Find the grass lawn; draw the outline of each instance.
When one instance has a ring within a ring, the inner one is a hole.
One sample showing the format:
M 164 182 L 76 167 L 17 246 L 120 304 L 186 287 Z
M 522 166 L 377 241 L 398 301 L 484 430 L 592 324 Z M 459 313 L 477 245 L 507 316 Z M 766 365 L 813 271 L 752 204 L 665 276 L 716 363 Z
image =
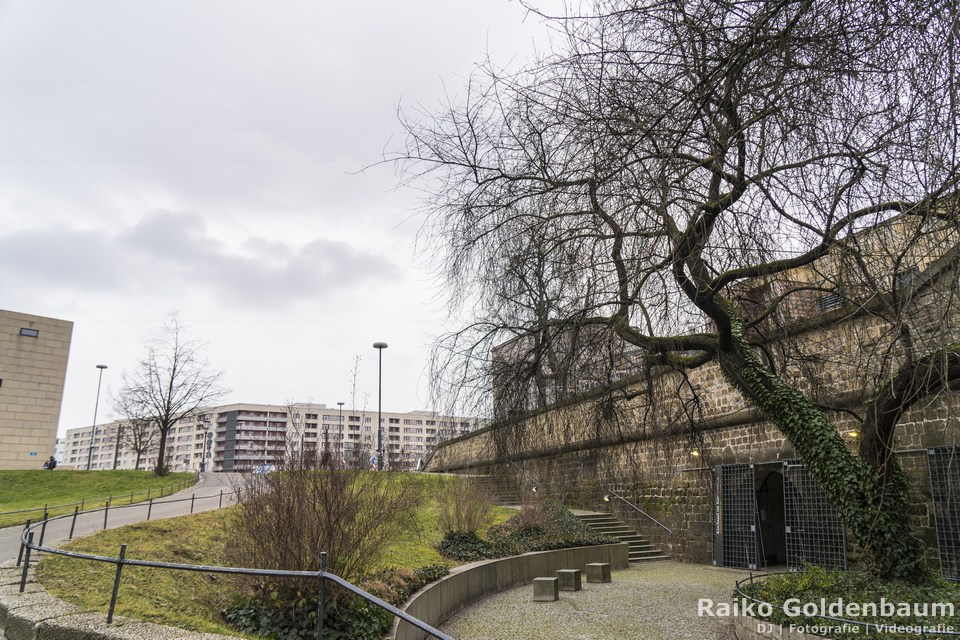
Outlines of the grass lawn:
M 125 567 L 117 604 L 117 614 L 192 630 L 243 636 L 222 622 L 221 613 L 240 589 L 239 584 L 229 576 L 133 567 Z M 216 565 L 225 564 L 225 531 L 232 509 L 228 509 L 128 526 L 73 541 L 64 548 L 88 553 L 117 556 L 121 542 L 127 544 L 126 558 L 197 564 Z M 38 579 L 47 590 L 58 597 L 90 609 L 107 612 L 115 565 L 79 560 L 58 556 L 44 558 L 37 571 Z M 419 531 L 409 531 L 388 548 L 379 562 L 378 569 L 393 566 L 416 568 L 434 564 L 451 564 L 434 549 L 443 536 L 437 524 L 437 508 L 432 496 L 448 480 L 444 477 L 412 475 L 405 476 L 411 481 L 422 483 L 428 497 L 419 513 Z M 496 523 L 502 522 L 517 514 L 515 510 L 496 507 Z
M 166 489 L 166 495 L 179 483 L 191 481 L 195 475 L 191 473 L 172 473 L 160 479 L 149 471 L 86 471 L 60 470 L 50 471 L 40 469 L 21 471 L 0 471 L 0 513 L 28 509 L 37 509 L 30 512 L 5 515 L 0 515 L 0 527 L 23 525 L 27 518 L 37 521 L 42 518 L 44 505 L 63 505 L 85 501 L 84 509 L 102 507 L 110 496 L 114 496 L 114 504 L 146 500 L 148 489 L 153 497 L 157 497 L 162 489 Z M 50 510 L 50 516 L 73 512 L 74 506 Z

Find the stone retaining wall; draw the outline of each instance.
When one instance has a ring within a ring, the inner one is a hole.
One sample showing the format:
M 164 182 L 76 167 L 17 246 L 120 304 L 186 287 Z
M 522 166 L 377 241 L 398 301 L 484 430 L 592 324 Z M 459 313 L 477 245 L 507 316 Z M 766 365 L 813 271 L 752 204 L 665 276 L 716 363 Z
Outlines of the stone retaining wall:
M 531 553 L 505 558 L 480 562 L 455 568 L 448 576 L 425 587 L 411 598 L 404 608 L 407 613 L 435 627 L 441 624 L 465 607 L 491 594 L 531 582 L 535 577 L 552 577 L 558 569 L 580 569 L 585 573 L 585 565 L 594 562 L 609 562 L 614 569 L 624 569 L 628 567 L 628 544 L 620 543 Z M 397 640 L 422 640 L 427 634 L 404 622 L 395 625 L 391 637 Z

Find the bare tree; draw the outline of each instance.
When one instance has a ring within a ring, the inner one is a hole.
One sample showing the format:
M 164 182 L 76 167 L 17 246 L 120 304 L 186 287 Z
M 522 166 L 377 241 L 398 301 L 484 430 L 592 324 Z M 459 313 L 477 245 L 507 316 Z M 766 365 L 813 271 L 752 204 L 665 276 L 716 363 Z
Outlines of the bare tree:
M 956 267 L 958 211 L 958 12 L 955 4 L 846 0 L 660 2 L 656 0 L 597 0 L 592 15 L 553 18 L 563 41 L 550 56 L 513 74 L 485 62 L 459 98 L 435 113 L 403 114 L 408 143 L 391 158 L 403 162 L 406 179 L 430 190 L 424 236 L 451 286 L 453 310 L 469 309 L 470 325 L 440 341 L 435 378 L 453 392 L 489 390 L 493 346 L 515 339 L 518 352 L 504 362 L 520 363 L 538 393 L 549 357 L 543 345 L 593 333 L 634 348 L 640 370 L 686 372 L 709 365 L 787 436 L 862 547 L 871 569 L 884 576 L 923 576 L 923 547 L 910 525 L 906 483 L 891 448 L 897 421 L 906 409 L 960 376 L 960 356 L 956 341 L 956 277 L 941 278 Z M 878 321 L 876 330 L 843 349 L 836 359 L 860 385 L 848 390 L 863 406 L 861 456 L 851 455 L 825 411 L 831 406 L 801 372 L 817 369 L 818 347 L 800 331 L 805 307 L 837 319 L 856 315 Z M 938 280 L 948 305 L 938 322 L 919 324 L 916 313 L 923 286 L 901 287 L 902 269 L 934 265 L 925 284 Z M 918 260 L 916 248 L 923 237 L 936 245 Z
M 203 343 L 187 340 L 185 329 L 174 314 L 164 326 L 164 337 L 148 344 L 146 354 L 132 374 L 124 373 L 121 391 L 118 395 L 120 405 L 131 408 L 136 411 L 153 426 L 158 439 L 158 452 L 155 473 L 160 476 L 166 475 L 172 456 L 167 455 L 167 438 L 170 430 L 179 419 L 201 407 L 212 403 L 227 392 L 220 385 L 222 370 L 213 370 L 202 356 Z
M 157 431 L 150 416 L 148 407 L 140 402 L 137 396 L 130 394 L 122 394 L 114 397 L 113 402 L 116 413 L 122 416 L 122 442 L 136 454 L 134 470 L 139 470 L 142 458 L 156 442 Z
M 369 400 L 369 392 L 360 393 L 358 385 L 359 379 L 360 364 L 362 359 L 360 355 L 355 355 L 350 374 L 350 396 L 351 416 L 360 407 L 359 414 L 360 426 L 358 439 L 352 442 L 349 455 L 344 445 L 344 433 L 339 433 L 340 443 L 339 451 L 343 457 L 343 464 L 345 468 L 360 469 L 366 469 L 370 464 L 372 445 L 369 438 L 376 438 L 376 431 L 372 432 L 372 436 L 367 436 L 365 428 L 366 422 L 367 407 Z

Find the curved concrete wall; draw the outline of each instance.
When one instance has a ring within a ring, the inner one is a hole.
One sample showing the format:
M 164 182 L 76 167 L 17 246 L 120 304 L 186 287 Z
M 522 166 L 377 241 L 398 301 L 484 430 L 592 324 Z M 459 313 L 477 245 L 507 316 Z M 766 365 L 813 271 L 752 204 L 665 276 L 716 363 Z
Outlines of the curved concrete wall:
M 537 577 L 552 577 L 558 569 L 585 569 L 585 564 L 597 562 L 609 562 L 614 569 L 623 569 L 628 567 L 628 545 L 624 543 L 571 548 L 552 551 L 527 553 L 523 555 L 475 563 L 455 568 L 448 576 L 425 587 L 411 598 L 404 608 L 407 613 L 435 627 L 441 624 L 465 607 L 491 594 L 530 582 Z M 392 637 L 398 640 L 421 640 L 428 635 L 405 622 L 395 625 Z

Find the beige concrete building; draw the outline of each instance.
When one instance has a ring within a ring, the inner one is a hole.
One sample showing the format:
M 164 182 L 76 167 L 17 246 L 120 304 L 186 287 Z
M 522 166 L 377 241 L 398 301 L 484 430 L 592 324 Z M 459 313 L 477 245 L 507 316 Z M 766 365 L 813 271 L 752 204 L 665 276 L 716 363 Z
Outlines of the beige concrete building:
M 4 310 L 0 310 L 0 469 L 39 469 L 54 451 L 73 326 L 72 322 Z
M 238 403 L 203 409 L 182 418 L 172 427 L 167 439 L 166 455 L 170 471 L 214 470 L 219 471 L 247 470 L 262 464 L 281 464 L 288 453 L 312 451 L 320 455 L 326 449 L 333 458 L 346 466 L 368 468 L 377 448 L 376 411 L 348 409 L 313 403 L 297 403 L 286 405 Z M 406 413 L 382 412 L 382 435 L 385 469 L 415 470 L 437 443 L 462 435 L 482 426 L 482 422 L 474 418 L 446 416 L 426 411 L 415 411 Z M 90 469 L 135 469 L 137 454 L 131 446 L 129 429 L 120 421 L 97 425 Z M 88 426 L 69 430 L 65 434 L 63 466 L 86 470 L 92 428 Z M 139 469 L 152 469 L 159 453 L 155 438 L 141 457 Z

